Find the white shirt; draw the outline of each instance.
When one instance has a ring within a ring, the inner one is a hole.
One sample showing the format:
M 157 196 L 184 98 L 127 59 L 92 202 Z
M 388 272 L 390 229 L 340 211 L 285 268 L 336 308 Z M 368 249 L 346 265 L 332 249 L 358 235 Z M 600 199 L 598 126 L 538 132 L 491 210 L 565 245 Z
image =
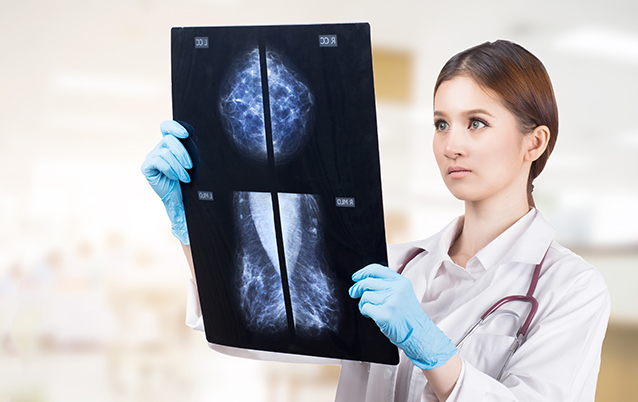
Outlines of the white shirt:
M 529 303 L 514 302 L 504 305 L 458 348 L 463 364 L 460 376 L 448 400 L 452 402 L 503 401 L 594 401 L 601 348 L 610 312 L 609 296 L 602 276 L 581 258 L 553 241 L 555 230 L 537 210 L 533 209 L 470 259 L 464 268 L 453 263 L 447 252 L 462 225 L 462 218 L 457 218 L 436 235 L 424 240 L 388 247 L 390 267 L 396 270 L 415 249 L 425 249 L 402 272 L 410 280 L 425 312 L 455 344 L 489 307 L 502 297 L 526 294 L 534 268 L 547 252 L 534 296 L 538 301 L 538 310 L 528 332 L 527 339 L 511 359 L 500 382 L 494 379 L 503 364 L 518 328 L 527 315 Z M 401 352 L 401 362 L 397 367 L 341 360 L 342 367 L 336 402 L 397 402 L 438 401 L 421 371 Z M 335 364 L 337 360 L 252 351 L 210 345 L 216 350 L 238 356 L 272 360 Z M 203 330 L 194 284 L 189 290 L 187 324 Z

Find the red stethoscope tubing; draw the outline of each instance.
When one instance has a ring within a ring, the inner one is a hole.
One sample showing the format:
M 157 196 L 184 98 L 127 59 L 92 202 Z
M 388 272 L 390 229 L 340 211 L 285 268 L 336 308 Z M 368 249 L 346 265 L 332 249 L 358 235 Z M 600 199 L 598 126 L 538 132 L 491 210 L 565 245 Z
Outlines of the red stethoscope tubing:
M 519 335 L 525 335 L 538 309 L 538 302 L 533 296 L 540 274 L 541 268 L 547 254 L 548 248 L 543 257 L 540 263 L 536 265 L 527 294 L 525 296 L 521 295 L 513 295 L 502 298 L 493 305 L 481 316 L 481 320 L 484 320 L 495 311 L 503 305 L 512 301 L 528 301 L 531 305 L 531 309 L 524 323 L 516 334 Z M 409 263 L 420 254 L 426 250 L 419 248 L 412 252 L 396 272 L 401 274 Z

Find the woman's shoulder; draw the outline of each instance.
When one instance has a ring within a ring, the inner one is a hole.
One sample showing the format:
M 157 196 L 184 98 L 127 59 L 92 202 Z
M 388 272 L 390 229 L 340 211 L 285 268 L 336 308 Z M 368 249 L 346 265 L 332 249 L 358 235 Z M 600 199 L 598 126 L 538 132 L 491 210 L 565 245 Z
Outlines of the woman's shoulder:
M 598 270 L 579 255 L 568 248 L 555 241 L 553 241 L 547 254 L 546 260 L 543 264 L 544 268 L 541 274 L 541 278 L 556 285 L 551 287 L 560 288 L 566 293 L 579 292 L 584 292 L 592 295 L 608 295 L 607 287 L 603 276 Z
M 588 262 L 582 257 L 571 250 L 555 241 L 552 241 L 547 257 L 552 266 L 555 266 L 555 269 L 568 270 L 574 274 L 583 274 L 596 276 L 600 276 L 600 274 L 595 267 Z

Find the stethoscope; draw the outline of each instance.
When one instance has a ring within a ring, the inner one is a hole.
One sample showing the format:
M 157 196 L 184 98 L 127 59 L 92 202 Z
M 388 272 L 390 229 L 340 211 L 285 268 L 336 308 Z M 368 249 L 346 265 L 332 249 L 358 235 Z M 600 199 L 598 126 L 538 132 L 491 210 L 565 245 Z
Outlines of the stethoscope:
M 467 332 L 463 336 L 456 345 L 457 349 L 492 313 L 493 313 L 505 304 L 514 301 L 522 301 L 531 303 L 531 308 L 523 324 L 516 333 L 516 338 L 509 350 L 509 352 L 496 378 L 497 381 L 500 381 L 506 367 L 513 355 L 518 349 L 522 343 L 538 308 L 538 301 L 532 296 L 537 285 L 542 265 L 547 254 L 548 248 L 540 263 L 536 265 L 530 284 L 528 291 L 526 295 L 514 295 L 505 297 L 499 300 L 491 306 Z M 403 264 L 398 268 L 397 273 L 401 274 L 407 265 L 417 256 L 426 250 L 419 248 L 410 254 Z

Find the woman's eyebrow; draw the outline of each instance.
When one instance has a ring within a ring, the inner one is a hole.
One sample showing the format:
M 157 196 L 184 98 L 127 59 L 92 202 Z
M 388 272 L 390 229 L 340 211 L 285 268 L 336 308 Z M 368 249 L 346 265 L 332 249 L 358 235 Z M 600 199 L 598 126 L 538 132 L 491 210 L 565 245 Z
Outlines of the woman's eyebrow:
M 463 116 L 464 115 L 485 114 L 491 117 L 496 117 L 487 111 L 488 110 L 482 109 L 472 109 L 462 112 Z M 439 111 L 434 111 L 433 114 L 435 116 L 440 116 L 444 117 L 447 115 L 443 112 Z
M 494 116 L 484 109 L 473 109 L 471 110 L 465 111 L 464 114 L 468 115 L 479 114 L 483 114 L 487 115 L 491 117 L 495 117 Z

